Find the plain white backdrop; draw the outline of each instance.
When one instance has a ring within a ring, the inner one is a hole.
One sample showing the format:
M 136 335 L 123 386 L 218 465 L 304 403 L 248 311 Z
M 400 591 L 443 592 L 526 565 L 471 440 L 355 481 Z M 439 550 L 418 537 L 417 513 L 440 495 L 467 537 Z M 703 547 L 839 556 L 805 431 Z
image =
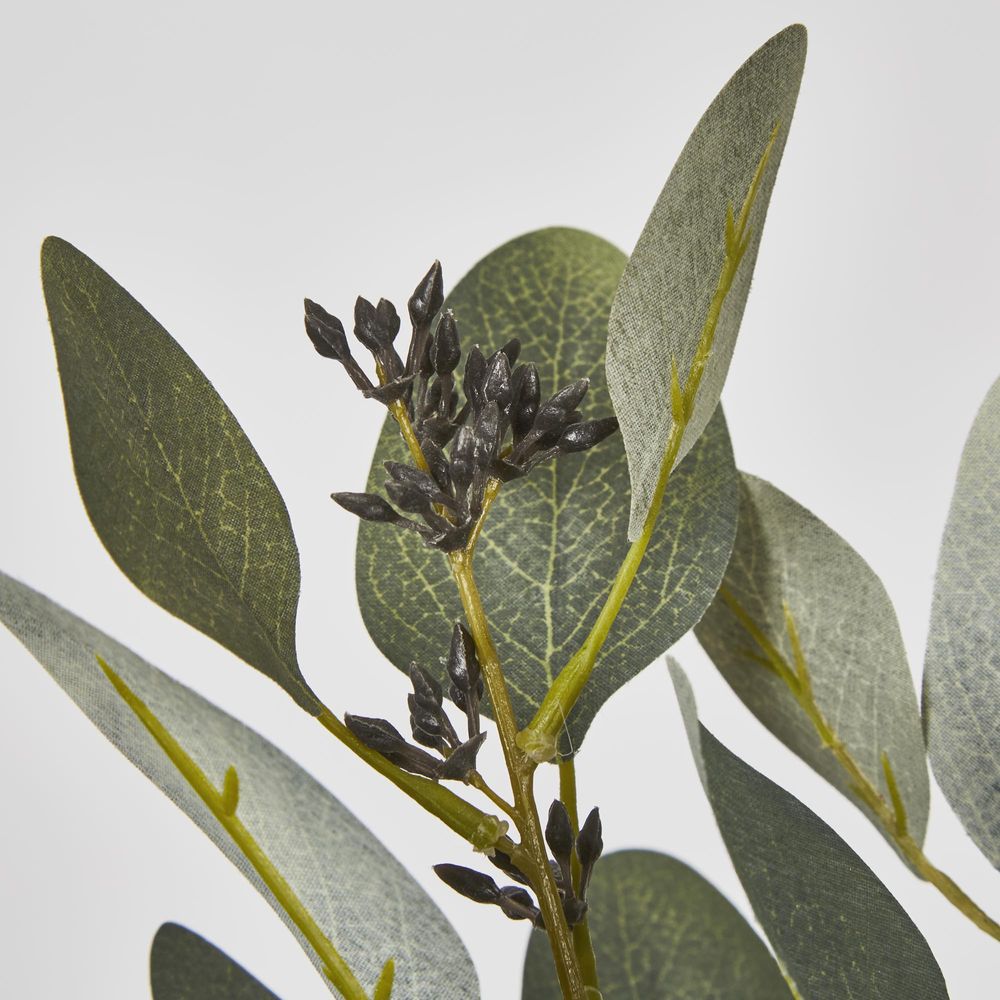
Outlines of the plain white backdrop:
M 767 37 L 796 19 L 809 26 L 811 52 L 724 401 L 740 467 L 774 481 L 845 536 L 882 576 L 896 604 L 918 684 L 936 557 L 962 443 L 978 405 L 1000 368 L 994 294 L 1000 210 L 996 196 L 999 9 L 995 4 L 738 2 L 687 4 L 502 3 L 62 3 L 9 6 L 0 47 L 0 220 L 0 450 L 0 567 L 47 593 L 265 734 L 332 788 L 414 872 L 465 936 L 489 1000 L 517 998 L 526 930 L 449 893 L 429 870 L 438 860 L 468 861 L 463 845 L 362 766 L 264 678 L 142 597 L 103 553 L 76 492 L 36 257 L 43 236 L 61 234 L 97 260 L 162 321 L 213 381 L 247 430 L 287 500 L 302 557 L 300 658 L 309 681 L 332 707 L 376 715 L 403 702 L 404 677 L 381 660 L 362 626 L 353 591 L 354 521 L 328 501 L 331 489 L 361 489 L 382 416 L 309 348 L 300 323 L 303 294 L 344 314 L 358 292 L 402 302 L 436 256 L 451 284 L 493 247 L 527 230 L 555 224 L 587 228 L 630 250 L 688 132 L 729 74 Z M 196 829 L 108 744 L 20 646 L 0 635 L 0 993 L 21 1000 L 66 996 L 126 1000 L 148 995 L 148 945 L 161 921 L 180 920 L 216 942 L 287 1000 L 318 1000 L 328 993 L 281 922 Z M 581 806 L 601 805 L 608 850 L 639 845 L 673 853 L 696 867 L 749 913 L 691 764 L 665 667 L 657 662 L 603 708 L 578 759 Z M 995 995 L 1000 948 L 909 874 L 858 812 L 776 742 L 736 700 L 691 639 L 676 649 L 692 676 L 706 723 L 733 749 L 819 811 L 877 871 L 926 935 L 956 1000 Z M 995 916 L 1000 915 L 1000 877 L 977 852 L 935 789 L 927 852 Z

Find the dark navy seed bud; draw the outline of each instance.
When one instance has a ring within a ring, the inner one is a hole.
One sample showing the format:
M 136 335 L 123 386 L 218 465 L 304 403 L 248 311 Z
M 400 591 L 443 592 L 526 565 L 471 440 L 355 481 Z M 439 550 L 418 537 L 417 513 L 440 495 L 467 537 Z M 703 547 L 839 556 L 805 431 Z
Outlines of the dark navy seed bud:
M 566 808 L 559 799 L 552 801 L 549 812 L 545 832 L 545 839 L 555 858 L 561 867 L 564 862 L 568 866 L 574 846 L 574 836 L 570 820 Z
M 402 483 L 390 480 L 386 485 L 386 492 L 395 505 L 402 510 L 411 513 L 421 514 L 430 507 L 431 502 L 422 490 L 410 483 Z
M 435 261 L 414 291 L 408 303 L 408 309 L 411 321 L 414 327 L 426 326 L 440 309 L 443 303 L 443 279 L 441 266 L 439 261 Z
M 376 310 L 382 330 L 390 343 L 394 340 L 399 331 L 401 323 L 400 318 L 392 302 L 385 299 L 381 298 L 376 306 Z
M 540 382 L 537 369 L 534 364 L 528 364 L 521 370 L 523 374 L 519 380 L 516 398 L 512 393 L 511 418 L 515 441 L 520 441 L 531 429 L 537 413 L 540 399 Z
M 437 326 L 431 354 L 431 359 L 434 370 L 440 375 L 451 374 L 457 367 L 461 357 L 461 351 L 457 326 L 453 312 L 449 309 L 444 312 Z
M 305 298 L 305 329 L 318 353 L 325 357 L 342 361 L 351 355 L 343 325 L 339 319 L 328 312 L 315 302 Z
M 365 520 L 376 522 L 391 523 L 400 520 L 400 516 L 396 510 L 378 494 L 343 492 L 331 494 L 332 499 L 347 511 Z
M 474 770 L 476 766 L 476 758 L 479 750 L 487 735 L 486 733 L 479 733 L 456 748 L 440 767 L 439 776 L 443 779 L 464 780 L 470 771 Z
M 560 451 L 569 453 L 587 450 L 614 433 L 618 428 L 618 419 L 613 416 L 601 419 L 572 424 L 564 430 L 557 444 Z
M 498 887 L 492 878 L 479 872 L 455 864 L 439 864 L 432 867 L 436 875 L 450 887 L 464 896 L 477 902 L 486 903 L 495 903 L 500 895 Z
M 372 354 L 377 354 L 391 344 L 383 330 L 376 306 L 363 297 L 359 296 L 356 301 L 354 334 L 358 341 Z
M 511 397 L 510 374 L 510 365 L 506 354 L 501 351 L 496 354 L 488 364 L 484 388 L 484 395 L 487 400 L 495 401 L 500 409 L 505 409 L 510 402 Z
M 486 401 L 484 392 L 486 375 L 486 361 L 478 345 L 469 352 L 466 363 L 463 385 L 465 395 L 476 411 L 480 410 Z

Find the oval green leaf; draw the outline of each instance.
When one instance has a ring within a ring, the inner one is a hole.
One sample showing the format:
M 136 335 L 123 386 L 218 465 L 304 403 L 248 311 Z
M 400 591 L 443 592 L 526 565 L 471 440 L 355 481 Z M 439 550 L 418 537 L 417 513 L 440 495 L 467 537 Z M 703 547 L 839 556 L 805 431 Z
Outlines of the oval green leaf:
M 1000 868 L 1000 629 L 1000 379 L 992 387 L 978 413 L 964 449 L 940 553 L 925 662 L 923 709 L 927 746 L 937 781 L 971 838 L 995 867 Z
M 743 64 L 709 106 L 683 149 L 627 263 L 611 309 L 608 346 L 608 385 L 621 426 L 631 473 L 632 501 L 629 537 L 638 537 L 649 510 L 672 424 L 670 385 L 672 363 L 676 361 L 682 380 L 689 371 L 724 262 L 727 205 L 732 204 L 737 215 L 776 124 L 780 127 L 749 217 L 750 240 L 719 318 L 712 349 L 678 456 L 678 463 L 705 429 L 717 405 L 732 356 L 750 285 L 768 204 L 797 99 L 806 54 L 806 29 L 794 24 L 770 39 Z
M 778 966 L 763 942 L 735 907 L 701 875 L 677 859 L 649 850 L 628 850 L 611 854 L 597 862 L 588 895 L 590 924 L 603 1000 L 778 1000 L 792 996 Z M 546 938 L 540 933 L 532 933 L 526 958 L 522 1000 L 559 1000 L 561 995 Z
M 387 959 L 395 958 L 398 995 L 426 1000 L 468 1000 L 479 995 L 476 972 L 462 942 L 440 910 L 403 867 L 355 816 L 303 769 L 260 735 L 43 595 L 0 573 L 0 619 L 116 748 L 183 810 L 277 911 L 322 975 L 322 964 L 239 849 L 102 672 L 95 658 L 98 653 L 145 703 L 218 789 L 231 765 L 239 775 L 238 815 L 367 991 L 375 984 Z
M 528 724 L 555 675 L 585 638 L 627 548 L 629 474 L 621 438 L 616 435 L 587 452 L 566 456 L 503 488 L 489 515 L 477 549 L 475 570 L 520 725 Z M 457 285 L 446 304 L 454 309 L 466 349 L 477 341 L 490 352 L 515 335 L 522 340 L 521 359 L 537 363 L 545 392 L 580 377 L 590 376 L 589 417 L 610 412 L 603 369 L 608 309 L 625 259 L 606 241 L 573 229 L 546 229 L 517 238 L 487 256 Z M 578 748 L 602 703 L 692 627 L 713 597 L 733 544 L 737 506 L 736 476 L 727 429 L 720 410 L 697 447 L 672 479 L 650 548 L 594 672 L 570 720 L 563 752 Z M 452 624 L 462 613 L 446 560 L 411 533 L 376 524 L 361 523 L 357 551 L 357 590 L 366 627 L 377 645 L 404 672 L 412 660 L 444 677 L 440 661 L 447 651 Z M 392 418 L 386 419 L 366 489 L 383 490 L 385 460 L 407 461 L 408 456 Z
M 942 974 L 928 944 L 909 916 L 871 869 L 825 822 L 793 796 L 735 756 L 699 722 L 693 692 L 683 670 L 671 660 L 670 670 L 700 776 L 731 858 L 756 915 L 804 1000 L 947 1000 L 948 994 Z
M 50 236 L 42 246 L 42 281 L 56 349 L 76 477 L 87 512 L 102 543 L 126 576 L 155 603 L 212 637 L 282 686 L 302 707 L 317 715 L 320 705 L 300 673 L 295 650 L 295 626 L 300 577 L 298 554 L 285 504 L 264 465 L 229 409 L 197 366 L 161 325 L 99 266 L 67 242 Z
M 154 937 L 150 958 L 150 975 L 153 1000 L 279 1000 L 276 996 L 222 951 L 195 933 L 177 924 L 168 923 L 161 926 Z
M 917 700 L 894 608 L 879 578 L 857 552 L 814 515 L 766 481 L 742 473 L 738 535 L 720 593 L 696 629 L 696 635 L 730 686 L 766 727 L 850 799 L 862 805 L 852 789 L 851 778 L 822 743 L 812 722 L 782 679 L 762 665 L 763 650 L 726 600 L 727 592 L 790 664 L 794 660 L 782 605 L 785 601 L 794 619 L 817 705 L 869 780 L 890 801 L 880 754 L 887 753 L 905 805 L 911 834 L 921 844 L 928 816 L 929 782 Z

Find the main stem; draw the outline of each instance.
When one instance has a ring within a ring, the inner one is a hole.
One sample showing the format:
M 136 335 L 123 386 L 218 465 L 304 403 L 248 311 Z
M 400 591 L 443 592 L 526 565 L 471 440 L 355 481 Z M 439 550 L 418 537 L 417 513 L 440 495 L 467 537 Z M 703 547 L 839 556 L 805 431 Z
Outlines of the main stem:
M 470 552 L 460 551 L 449 556 L 468 626 L 476 644 L 485 685 L 489 694 L 505 760 L 510 777 L 523 849 L 531 859 L 533 882 L 548 935 L 563 996 L 575 1000 L 586 1000 L 587 991 L 577 959 L 574 941 L 564 915 L 556 884 L 548 860 L 533 791 L 534 764 L 515 744 L 518 728 L 503 676 L 498 653 L 493 642 L 472 569 Z
M 472 568 L 474 549 L 488 510 L 500 489 L 499 481 L 491 480 L 487 486 L 483 507 L 465 549 L 451 553 L 448 557 L 470 632 L 476 645 L 485 686 L 490 698 L 513 793 L 514 819 L 521 837 L 518 853 L 519 861 L 527 863 L 546 928 L 561 989 L 566 1000 L 587 1000 L 587 992 L 577 960 L 573 938 L 565 918 L 554 877 L 549 864 L 533 790 L 534 763 L 516 745 L 518 726 L 510 701 L 497 650 L 491 636 Z M 389 406 L 417 467 L 428 471 L 427 462 L 403 401 L 396 401 Z

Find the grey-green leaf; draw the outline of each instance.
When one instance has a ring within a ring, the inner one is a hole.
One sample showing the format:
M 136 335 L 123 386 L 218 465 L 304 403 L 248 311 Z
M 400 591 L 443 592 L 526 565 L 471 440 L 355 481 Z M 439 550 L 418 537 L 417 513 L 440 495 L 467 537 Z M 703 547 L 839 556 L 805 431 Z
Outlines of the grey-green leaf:
M 153 1000 L 279 1000 L 276 996 L 222 951 L 197 934 L 177 924 L 168 923 L 161 926 L 154 937 L 150 958 L 150 975 Z
M 376 838 L 336 799 L 298 765 L 261 736 L 95 628 L 23 584 L 0 573 L 0 618 L 110 741 L 196 823 L 276 910 L 319 970 L 320 961 L 222 827 L 108 681 L 94 658 L 99 653 L 153 712 L 219 789 L 229 766 L 235 766 L 240 782 L 238 815 L 362 983 L 370 991 L 387 959 L 395 958 L 398 996 L 431 1000 L 466 1000 L 479 995 L 475 969 L 457 934 L 435 904 Z
M 895 774 L 915 840 L 922 842 L 928 815 L 929 782 L 917 700 L 894 608 L 879 578 L 857 552 L 814 515 L 766 481 L 742 473 L 737 539 L 721 592 L 695 630 L 696 635 L 728 683 L 755 715 L 783 742 L 856 803 L 849 776 L 819 738 L 813 724 L 783 681 L 757 661 L 763 652 L 723 598 L 727 590 L 790 664 L 793 657 L 782 609 L 786 601 L 793 616 L 809 671 L 816 703 L 870 781 L 889 799 L 880 757 L 885 750 Z
M 319 704 L 300 673 L 295 650 L 295 625 L 300 579 L 298 554 L 285 505 L 263 463 L 225 403 L 189 356 L 150 314 L 94 262 L 64 240 L 50 236 L 42 247 L 42 280 L 56 348 L 76 477 L 89 517 L 108 552 L 133 583 L 160 606 L 209 635 L 281 685 L 304 708 L 317 715 Z
M 474 563 L 478 582 L 504 666 L 518 720 L 527 725 L 556 673 L 584 640 L 627 547 L 629 472 L 620 436 L 614 435 L 588 452 L 568 455 L 503 488 L 488 517 Z M 487 256 L 454 289 L 446 304 L 454 310 L 465 350 L 477 342 L 490 352 L 515 335 L 523 341 L 521 359 L 537 363 L 545 394 L 575 379 L 590 376 L 589 416 L 605 416 L 610 410 L 603 369 L 608 309 L 625 257 L 606 241 L 573 229 L 545 229 L 513 240 Z M 733 544 L 737 504 L 736 473 L 722 411 L 672 480 L 652 543 L 595 671 L 569 721 L 564 751 L 578 747 L 602 702 L 693 627 L 713 597 Z M 361 524 L 357 552 L 357 589 L 366 627 L 379 647 L 404 672 L 412 659 L 443 677 L 440 660 L 447 652 L 452 622 L 462 613 L 453 581 L 443 556 L 423 546 L 416 535 L 379 524 Z M 367 489 L 382 490 L 384 459 L 407 460 L 406 450 L 390 417 L 382 431 Z
M 589 917 L 603 1000 L 780 1000 L 791 996 L 780 969 L 766 947 L 737 909 L 701 875 L 677 859 L 648 850 L 627 850 L 607 855 L 597 863 L 589 892 Z M 546 938 L 538 931 L 531 936 L 525 963 L 522 1000 L 558 1000 L 561 996 Z
M 749 289 L 769 200 L 797 99 L 806 54 L 806 29 L 794 24 L 770 39 L 747 60 L 712 102 L 686 144 L 659 197 L 625 269 L 611 309 L 608 348 L 608 383 L 628 453 L 633 493 L 629 534 L 633 539 L 641 532 L 657 481 L 671 424 L 670 379 L 672 360 L 676 360 L 682 378 L 687 376 L 723 265 L 726 206 L 732 204 L 737 215 L 776 123 L 781 125 L 750 215 L 750 241 L 718 320 L 713 347 L 678 456 L 679 462 L 704 430 L 718 402 L 732 356 Z
M 790 794 L 735 756 L 699 722 L 691 685 L 679 666 L 671 661 L 670 669 L 698 769 L 729 854 L 757 917 L 804 1000 L 946 1000 L 948 994 L 942 973 L 927 943 L 907 913 L 860 857 L 820 818 Z
M 1000 379 L 992 387 L 978 413 L 964 449 L 939 559 L 924 672 L 924 724 L 929 754 L 937 781 L 972 839 L 996 868 L 1000 868 Z

